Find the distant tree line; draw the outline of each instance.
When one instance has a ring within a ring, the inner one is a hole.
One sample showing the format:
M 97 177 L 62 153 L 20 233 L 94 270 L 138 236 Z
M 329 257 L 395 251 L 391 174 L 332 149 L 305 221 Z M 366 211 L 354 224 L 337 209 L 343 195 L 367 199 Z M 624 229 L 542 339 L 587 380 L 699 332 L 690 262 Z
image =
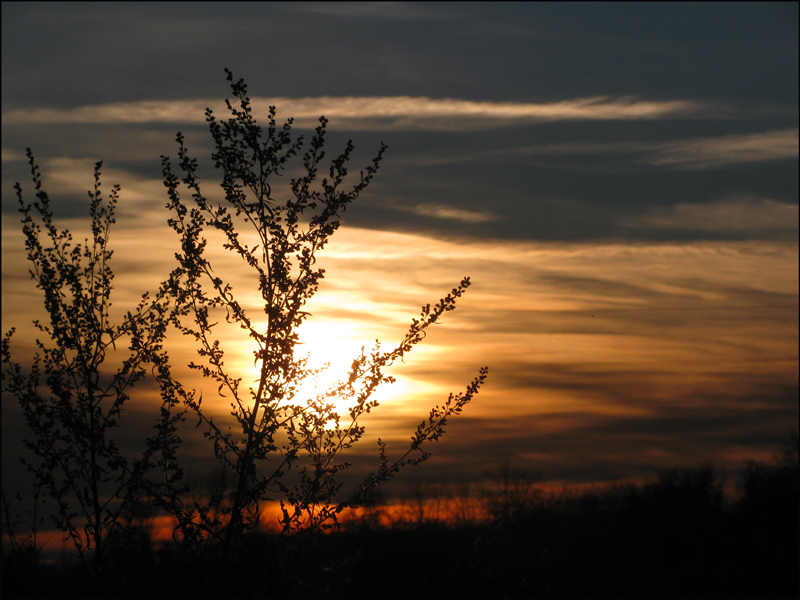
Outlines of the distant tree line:
M 713 465 L 660 471 L 657 480 L 646 484 L 615 484 L 576 491 L 544 489 L 538 473 L 504 464 L 481 480 L 445 482 L 411 480 L 401 502 L 405 510 L 398 514 L 386 499 L 342 521 L 342 527 L 328 532 L 288 536 L 256 530 L 242 538 L 242 552 L 232 574 L 259 572 L 269 563 L 270 577 L 218 577 L 188 559 L 180 544 L 141 544 L 133 551 L 118 544 L 112 552 L 125 557 L 125 568 L 112 583 L 87 579 L 81 570 L 39 564 L 19 545 L 6 553 L 3 577 L 4 594 L 13 595 L 188 597 L 396 598 L 401 597 L 475 598 L 589 597 L 658 598 L 674 597 L 763 598 L 795 597 L 800 592 L 798 439 L 796 433 L 771 463 L 747 462 L 738 475 L 735 490 Z M 479 511 L 450 513 L 444 520 L 444 504 L 457 508 L 459 502 Z

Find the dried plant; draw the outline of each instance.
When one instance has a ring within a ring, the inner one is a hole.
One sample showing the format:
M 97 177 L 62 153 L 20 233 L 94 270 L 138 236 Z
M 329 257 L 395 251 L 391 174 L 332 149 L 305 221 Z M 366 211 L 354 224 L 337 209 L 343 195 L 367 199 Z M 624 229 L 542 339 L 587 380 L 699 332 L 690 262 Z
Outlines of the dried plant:
M 34 458 L 23 458 L 39 489 L 57 503 L 55 521 L 57 527 L 68 534 L 83 561 L 87 551 L 93 550 L 93 567 L 102 572 L 104 559 L 103 542 L 131 513 L 140 500 L 138 489 L 157 445 L 142 442 L 143 454 L 135 460 L 121 453 L 113 432 L 121 425 L 123 407 L 130 401 L 129 389 L 152 369 L 168 380 L 169 362 L 162 345 L 168 325 L 169 298 L 162 292 L 151 298 L 146 292 L 133 313 L 129 311 L 118 325 L 113 324 L 109 314 L 114 275 L 110 263 L 113 253 L 109 246 L 109 235 L 120 188 L 114 185 L 107 201 L 101 197 L 101 162 L 96 163 L 94 190 L 89 192 L 92 240 L 74 244 L 70 230 L 58 228 L 31 149 L 27 152 L 37 199 L 32 205 L 23 201 L 21 184 L 15 184 L 31 275 L 42 292 L 50 324 L 33 323 L 49 340 L 35 340 L 38 350 L 28 371 L 12 359 L 10 343 L 14 327 L 2 337 L 2 390 L 18 400 L 33 437 L 24 444 Z M 127 348 L 127 355 L 112 375 L 104 361 L 118 346 Z M 176 418 L 176 403 L 166 398 L 161 408 L 161 420 L 167 424 Z
M 43 293 L 50 324 L 34 323 L 52 343 L 37 341 L 38 351 L 29 370 L 11 359 L 12 328 L 2 339 L 3 390 L 17 398 L 34 437 L 25 444 L 38 461 L 26 461 L 38 484 L 58 505 L 56 524 L 70 536 L 81 557 L 91 549 L 98 572 L 103 570 L 105 540 L 114 538 L 117 526 L 132 523 L 136 508 L 144 499 L 173 516 L 185 547 L 200 559 L 212 545 L 225 566 L 235 557 L 242 533 L 259 525 L 264 502 L 280 502 L 282 532 L 318 531 L 335 526 L 343 509 L 364 504 L 377 487 L 403 468 L 429 459 L 428 443 L 442 436 L 448 418 L 461 412 L 487 378 L 485 367 L 462 393 L 433 408 L 413 434 L 409 446 L 393 459 L 379 438 L 377 468 L 352 489 L 343 490 L 341 475 L 350 465 L 341 455 L 364 437 L 363 417 L 379 405 L 373 394 L 380 385 L 395 381 L 383 371 L 419 343 L 471 284 L 468 277 L 434 305 L 425 305 L 399 344 L 387 351 L 378 343 L 354 356 L 349 370 L 326 389 L 309 397 L 302 392 L 302 383 L 320 374 L 298 350 L 298 328 L 310 316 L 304 307 L 318 290 L 325 271 L 315 265 L 317 256 L 340 226 L 341 214 L 371 182 L 386 149 L 385 144 L 352 188 L 344 189 L 352 143 L 329 165 L 327 177 L 319 178 L 327 121 L 323 116 L 302 158 L 302 176 L 291 179 L 285 196 L 273 192 L 271 180 L 284 174 L 291 159 L 303 153 L 304 137 L 292 139 L 291 119 L 278 128 L 272 106 L 266 130 L 256 123 L 244 83 L 227 73 L 238 108 L 227 102 L 232 118 L 219 122 L 210 109 L 205 113 L 216 148 L 212 158 L 221 171 L 224 202 L 216 206 L 202 193 L 195 160 L 189 157 L 182 134 L 178 133 L 180 180 L 172 171 L 170 160 L 162 156 L 164 183 L 168 193 L 169 225 L 180 238 L 177 266 L 153 297 L 145 293 L 135 310 L 113 326 L 109 312 L 113 278 L 109 237 L 120 186 L 103 202 L 98 162 L 90 205 L 92 240 L 74 245 L 69 230 L 58 228 L 33 155 L 28 151 L 37 200 L 32 205 L 24 203 L 20 184 L 16 184 L 31 274 Z M 161 409 L 154 416 L 155 433 L 144 441 L 141 454 L 131 458 L 121 452 L 113 434 L 120 425 L 131 387 L 151 371 L 161 393 Z M 218 395 L 229 400 L 235 427 L 226 427 L 204 402 L 202 393 L 187 388 L 174 376 L 163 344 L 170 324 L 195 341 L 201 360 L 188 366 L 214 382 Z M 180 427 L 188 414 L 195 415 L 214 451 L 220 476 L 208 495 L 191 494 L 179 457 Z M 218 254 L 210 251 L 204 233 L 208 229 L 224 236 L 223 250 L 237 254 L 253 275 L 265 317 L 251 318 L 248 306 L 236 298 L 231 282 L 211 267 Z M 217 318 L 248 332 L 259 376 L 257 386 L 244 390 L 241 373 L 232 373 L 224 363 L 225 351 L 216 337 Z M 127 355 L 114 373 L 103 361 L 118 346 L 128 345 Z M 252 248 L 244 240 L 247 231 L 257 239 Z M 188 203 L 181 198 L 182 185 L 191 192 Z M 336 405 L 349 405 L 348 414 L 339 414 Z
M 182 242 L 177 267 L 165 286 L 174 295 L 179 309 L 175 322 L 182 332 L 196 341 L 201 362 L 190 365 L 216 384 L 219 395 L 230 399 L 231 413 L 239 427 L 232 431 L 221 426 L 200 399 L 187 401 L 213 444 L 216 459 L 232 473 L 232 497 L 225 515 L 211 518 L 201 510 L 178 510 L 186 536 L 201 541 L 212 535 L 222 541 L 223 555 L 229 558 L 242 531 L 257 526 L 264 501 L 281 502 L 283 532 L 331 527 L 342 509 L 363 502 L 368 493 L 405 466 L 418 464 L 431 456 L 423 446 L 441 436 L 448 418 L 461 412 L 487 377 L 485 367 L 463 393 L 450 396 L 444 406 L 434 408 L 418 427 L 407 450 L 399 458 L 389 459 L 384 442 L 378 440 L 380 463 L 376 471 L 367 476 L 355 492 L 344 493 L 338 475 L 350 466 L 340 455 L 363 437 L 365 429 L 359 420 L 379 404 L 372 396 L 379 385 L 394 381 L 383 370 L 412 350 L 425 336 L 427 329 L 453 308 L 470 283 L 468 277 L 435 305 L 424 305 L 420 319 L 413 319 L 406 335 L 396 347 L 385 352 L 378 343 L 368 352 L 364 348 L 341 379 L 314 397 L 303 397 L 299 384 L 318 373 L 309 367 L 308 356 L 298 356 L 298 328 L 309 315 L 304 306 L 317 291 L 325 271 L 315 266 L 317 256 L 340 226 L 340 216 L 374 178 L 386 148 L 385 144 L 351 189 L 343 189 L 353 145 L 349 141 L 343 153 L 331 162 L 326 176 L 319 180 L 327 122 L 323 116 L 302 159 L 303 175 L 292 179 L 284 196 L 273 191 L 271 179 L 283 175 L 290 160 L 302 152 L 304 137 L 291 138 L 291 119 L 278 128 L 275 107 L 270 107 L 267 129 L 260 127 L 253 115 L 245 83 L 226 70 L 238 108 L 226 101 L 232 118 L 219 122 L 209 108 L 205 114 L 216 149 L 212 157 L 221 172 L 225 201 L 215 206 L 201 190 L 196 161 L 189 156 L 182 133 L 177 135 L 180 180 L 173 172 L 169 158 L 162 157 L 164 181 L 169 193 L 170 224 Z M 223 233 L 223 248 L 239 256 L 255 277 L 265 317 L 252 318 L 223 273 L 213 269 L 205 229 Z M 223 317 L 227 324 L 248 331 L 259 376 L 257 387 L 243 390 L 242 378 L 225 367 L 225 353 L 214 331 Z M 243 240 L 243 230 L 255 233 L 257 243 L 251 247 Z M 346 400 L 350 407 L 347 414 L 339 414 L 335 406 Z M 189 189 L 191 201 L 181 197 L 181 183 Z

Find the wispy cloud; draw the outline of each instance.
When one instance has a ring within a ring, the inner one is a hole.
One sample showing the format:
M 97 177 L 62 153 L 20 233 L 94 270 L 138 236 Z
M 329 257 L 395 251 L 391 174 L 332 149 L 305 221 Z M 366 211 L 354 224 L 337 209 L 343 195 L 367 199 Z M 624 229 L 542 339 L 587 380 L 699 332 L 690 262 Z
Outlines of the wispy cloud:
M 413 213 L 422 216 L 430 217 L 449 220 L 455 220 L 470 223 L 478 223 L 498 220 L 502 217 L 488 211 L 473 211 L 445 205 L 431 204 L 419 204 L 412 207 L 397 207 L 398 209 Z
M 464 275 L 472 276 L 473 285 L 454 312 L 407 359 L 391 368 L 399 383 L 388 387 L 373 432 L 389 442 L 403 440 L 429 409 L 471 378 L 479 365 L 491 365 L 490 381 L 462 420 L 453 423 L 453 457 L 465 449 L 460 439 L 469 439 L 471 453 L 494 448 L 516 461 L 525 454 L 548 456 L 542 467 L 566 477 L 591 479 L 618 470 L 626 474 L 642 451 L 684 453 L 669 460 L 693 463 L 736 450 L 727 441 L 691 436 L 691 431 L 724 425 L 739 438 L 764 439 L 797 418 L 797 244 L 784 242 L 614 243 L 583 244 L 485 241 L 468 243 L 344 226 L 319 261 L 330 277 L 306 308 L 315 316 L 301 332 L 304 348 L 333 362 L 335 372 L 345 370 L 360 346 L 377 338 L 389 344 L 401 339 L 422 303 L 438 298 Z M 116 273 L 115 310 L 123 314 L 145 289 L 154 289 L 170 269 L 175 242 L 159 228 L 129 228 L 130 218 L 122 218 L 114 235 Z M 3 240 L 13 253 L 3 260 L 3 322 L 19 327 L 16 343 L 32 354 L 36 335 L 29 319 L 42 317 L 41 301 L 26 272 L 23 243 L 16 218 L 3 218 Z M 239 257 L 225 254 L 214 265 L 242 295 L 243 305 L 260 315 L 257 284 L 241 274 Z M 236 330 L 219 332 L 232 364 L 248 381 L 253 351 Z M 183 365 L 194 359 L 192 349 L 177 338 L 170 338 L 170 353 L 182 376 L 193 376 Z M 573 456 L 572 441 L 592 439 L 591 454 Z M 208 400 L 224 419 L 230 408 L 209 389 Z M 480 434 L 472 435 L 471 423 L 480 424 Z M 83 239 L 84 230 L 73 229 L 77 239 Z
M 798 129 L 740 135 L 731 135 L 714 138 L 704 138 L 657 145 L 649 162 L 654 165 L 675 165 L 698 169 L 728 164 L 792 158 L 798 158 Z
M 738 199 L 700 204 L 679 203 L 670 207 L 662 208 L 649 215 L 626 221 L 626 225 L 638 228 L 647 228 L 712 232 L 747 232 L 754 233 L 766 231 L 773 234 L 781 232 L 797 238 L 799 211 L 798 205 L 787 204 L 768 199 L 741 198 Z
M 256 114 L 266 114 L 270 105 L 279 106 L 282 115 L 294 117 L 299 126 L 312 126 L 321 114 L 331 120 L 344 121 L 351 129 L 482 129 L 517 123 L 568 120 L 629 120 L 695 116 L 708 113 L 711 107 L 704 103 L 684 100 L 650 101 L 632 97 L 614 98 L 605 96 L 546 103 L 485 102 L 454 99 L 435 99 L 424 97 L 392 96 L 379 97 L 253 98 L 252 105 Z M 3 114 L 4 124 L 25 123 L 154 123 L 158 122 L 181 123 L 203 122 L 206 107 L 223 109 L 218 101 L 196 99 L 172 101 L 146 101 L 85 106 L 68 109 L 52 108 L 36 108 L 11 111 Z
M 526 154 L 547 155 L 556 154 L 569 155 L 632 154 L 634 161 L 648 165 L 685 170 L 704 169 L 732 164 L 797 158 L 800 140 L 797 129 L 784 129 L 748 134 L 738 134 L 654 143 L 633 141 L 610 143 L 596 143 L 585 141 L 529 147 L 521 151 Z
M 365 18 L 395 20 L 417 20 L 421 19 L 430 20 L 452 19 L 455 15 L 453 9 L 436 11 L 428 7 L 413 3 L 401 2 L 370 2 L 348 3 L 326 3 L 298 3 L 290 6 L 288 10 L 309 14 L 317 14 L 335 17 L 363 19 Z

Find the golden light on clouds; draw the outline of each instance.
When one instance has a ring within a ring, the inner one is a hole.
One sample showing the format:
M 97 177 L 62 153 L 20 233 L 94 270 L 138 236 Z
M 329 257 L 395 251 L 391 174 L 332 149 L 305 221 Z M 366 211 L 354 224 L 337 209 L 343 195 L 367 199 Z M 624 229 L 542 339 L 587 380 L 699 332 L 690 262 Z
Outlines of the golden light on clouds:
M 696 170 L 726 164 L 792 158 L 798 158 L 798 129 L 792 130 L 780 130 L 747 134 L 735 134 L 714 138 L 704 138 L 661 144 L 656 146 L 657 156 L 650 161 L 655 165 L 687 165 Z
M 769 199 L 743 198 L 699 204 L 679 203 L 646 216 L 628 220 L 626 224 L 634 227 L 677 230 L 676 229 L 710 232 L 752 231 L 784 232 L 793 235 L 797 230 L 797 224 L 800 213 L 797 205 L 786 204 Z
M 472 211 L 444 205 L 419 204 L 413 207 L 400 207 L 401 210 L 406 210 L 418 215 L 442 219 L 454 220 L 469 223 L 479 223 L 497 220 L 501 218 L 490 211 Z
M 301 327 L 299 353 L 310 352 L 314 368 L 330 361 L 330 369 L 320 377 L 320 388 L 344 375 L 363 345 L 369 351 L 377 338 L 387 350 L 400 341 L 422 305 L 438 300 L 468 274 L 474 283 L 457 305 L 406 358 L 386 371 L 398 381 L 379 390 L 382 406 L 368 417 L 368 433 L 400 444 L 432 407 L 445 401 L 449 392 L 459 392 L 485 363 L 491 367 L 488 383 L 465 412 L 450 445 L 511 443 L 523 455 L 537 456 L 551 451 L 530 444 L 559 443 L 552 436 L 561 431 L 564 440 L 579 431 L 609 423 L 632 428 L 632 437 L 654 451 L 676 434 L 658 433 L 683 419 L 723 423 L 755 412 L 768 415 L 781 410 L 775 394 L 797 385 L 798 285 L 798 245 L 796 241 L 604 242 L 583 243 L 500 241 L 448 241 L 423 235 L 343 227 L 320 255 L 318 264 L 327 271 L 319 292 L 306 307 L 313 316 Z M 129 217 L 121 218 L 111 237 L 116 272 L 114 310 L 121 311 L 133 306 L 144 290 L 154 290 L 172 266 L 175 241 L 165 227 L 131 227 Z M 3 323 L 17 326 L 16 346 L 32 352 L 34 332 L 29 322 L 42 302 L 26 272 L 23 244 L 15 217 L 3 218 Z M 188 386 L 204 390 L 204 406 L 226 419 L 231 399 L 219 397 L 214 382 L 204 382 L 184 365 L 198 358 L 188 339 L 173 333 L 168 341 L 172 361 Z M 229 366 L 245 387 L 255 385 L 254 347 L 244 331 L 226 324 L 222 314 L 217 330 Z M 221 254 L 211 265 L 227 278 L 257 321 L 263 307 L 255 285 L 235 255 Z M 82 241 L 85 219 L 63 221 Z M 550 454 L 552 461 L 580 460 L 563 448 Z M 300 394 L 311 398 L 317 392 L 307 383 Z M 157 219 L 154 215 L 141 214 L 142 223 Z M 336 406 L 343 415 L 349 407 L 341 403 Z
M 798 130 L 793 128 L 746 134 L 735 134 L 660 142 L 628 141 L 601 143 L 586 141 L 540 145 L 512 151 L 516 154 L 539 155 L 620 155 L 629 154 L 635 157 L 634 162 L 668 169 L 691 170 L 700 170 L 720 167 L 725 165 L 794 159 L 798 158 Z
M 309 98 L 252 98 L 252 106 L 256 114 L 267 115 L 270 105 L 280 107 L 279 115 L 291 115 L 299 126 L 312 128 L 323 114 L 330 120 L 353 130 L 365 129 L 424 128 L 437 129 L 484 128 L 506 123 L 569 120 L 630 120 L 705 115 L 719 109 L 708 103 L 686 100 L 652 101 L 631 97 L 616 98 L 601 96 L 545 103 L 495 102 L 403 96 L 371 97 L 323 97 Z M 20 109 L 3 113 L 4 121 L 11 124 L 30 123 L 40 124 L 93 123 L 204 123 L 206 107 L 221 115 L 225 105 L 216 99 L 194 99 L 190 100 L 139 101 L 77 107 L 70 109 L 42 108 Z

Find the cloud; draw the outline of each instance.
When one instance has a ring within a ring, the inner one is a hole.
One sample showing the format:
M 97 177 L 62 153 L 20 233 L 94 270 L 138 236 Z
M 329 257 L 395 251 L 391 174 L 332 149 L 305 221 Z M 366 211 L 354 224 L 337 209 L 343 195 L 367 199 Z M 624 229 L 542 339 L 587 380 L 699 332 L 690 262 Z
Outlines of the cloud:
M 160 101 L 144 101 L 89 105 L 69 109 L 53 108 L 20 109 L 3 113 L 4 125 L 11 124 L 91 124 L 136 123 L 195 123 L 204 121 L 205 108 L 219 103 L 201 99 L 195 100 Z
M 670 243 L 545 243 L 488 241 L 467 243 L 344 226 L 318 261 L 327 274 L 320 291 L 305 308 L 314 315 L 303 333 L 303 350 L 322 351 L 324 359 L 352 360 L 353 348 L 379 338 L 388 346 L 401 340 L 421 304 L 437 300 L 467 274 L 474 282 L 454 312 L 429 332 L 428 339 L 389 371 L 399 382 L 385 389 L 385 402 L 372 421 L 369 432 L 399 446 L 434 404 L 442 404 L 450 391 L 461 391 L 482 364 L 491 367 L 488 383 L 461 419 L 454 419 L 436 455 L 457 462 L 467 456 L 493 462 L 536 456 L 551 476 L 577 480 L 636 475 L 656 465 L 691 464 L 764 447 L 763 440 L 797 423 L 797 243 L 769 241 Z M 161 228 L 132 228 L 129 217 L 121 217 L 113 234 L 115 279 L 114 314 L 121 314 L 148 289 L 153 290 L 172 266 L 175 240 Z M 31 355 L 36 334 L 29 321 L 42 315 L 40 294 L 26 274 L 23 239 L 13 218 L 3 219 L 3 244 L 14 251 L 3 258 L 3 323 L 19 327 L 14 346 Z M 216 272 L 224 275 L 253 316 L 260 315 L 257 282 L 243 274 L 238 257 L 224 253 L 213 264 Z M 178 375 L 207 392 L 206 399 L 223 420 L 229 412 L 227 400 L 214 397 L 214 388 L 197 381 L 184 365 L 197 358 L 192 346 L 179 337 L 170 337 L 167 344 Z M 252 346 L 239 340 L 247 336 L 236 328 L 217 332 L 229 365 L 251 385 Z
M 418 4 L 402 2 L 362 2 L 360 3 L 304 3 L 292 5 L 289 9 L 301 13 L 322 15 L 335 17 L 363 19 L 368 18 L 372 19 L 403 20 L 442 20 L 454 18 L 452 7 L 446 11 L 436 11 Z
M 609 155 L 630 154 L 632 161 L 654 166 L 684 170 L 698 170 L 736 164 L 776 160 L 797 159 L 800 140 L 797 129 L 787 129 L 747 134 L 738 134 L 714 137 L 709 137 L 657 143 L 647 142 L 594 143 L 585 141 L 530 147 L 520 151 L 525 154 L 546 155 L 554 154 L 573 155 Z
M 653 154 L 649 160 L 650 164 L 658 166 L 672 166 L 677 165 L 694 169 L 699 169 L 737 163 L 798 158 L 798 129 L 739 135 L 731 135 L 714 138 L 703 138 L 656 145 L 653 149 Z
M 2 150 L 2 162 L 4 163 L 24 161 L 27 161 L 27 157 L 23 153 L 4 147 Z
M 488 211 L 472 211 L 445 205 L 419 204 L 413 207 L 398 207 L 398 209 L 410 212 L 422 216 L 430 217 L 449 220 L 455 220 L 470 223 L 478 223 L 499 220 L 500 217 Z
M 669 207 L 657 209 L 650 214 L 638 218 L 625 220 L 624 225 L 637 228 L 698 231 L 717 233 L 746 232 L 752 234 L 761 232 L 773 235 L 780 232 L 785 237 L 797 237 L 800 214 L 798 205 L 781 203 L 770 199 L 743 198 L 702 204 L 679 203 Z
M 546 103 L 487 102 L 452 99 L 434 99 L 426 97 L 392 96 L 378 97 L 252 98 L 252 104 L 255 114 L 266 114 L 270 105 L 279 106 L 282 115 L 293 116 L 300 127 L 314 126 L 320 114 L 354 129 L 427 129 L 442 130 L 483 129 L 512 124 L 570 120 L 631 120 L 685 117 L 708 113 L 711 107 L 704 103 L 683 100 L 663 101 L 647 101 L 632 97 L 614 98 L 603 96 Z M 204 123 L 206 107 L 216 107 L 215 114 L 223 114 L 221 102 L 204 99 L 166 101 L 145 101 L 84 106 L 69 109 L 53 108 L 37 108 L 14 110 L 3 114 L 4 124 L 83 123 L 88 124 L 113 123 Z

